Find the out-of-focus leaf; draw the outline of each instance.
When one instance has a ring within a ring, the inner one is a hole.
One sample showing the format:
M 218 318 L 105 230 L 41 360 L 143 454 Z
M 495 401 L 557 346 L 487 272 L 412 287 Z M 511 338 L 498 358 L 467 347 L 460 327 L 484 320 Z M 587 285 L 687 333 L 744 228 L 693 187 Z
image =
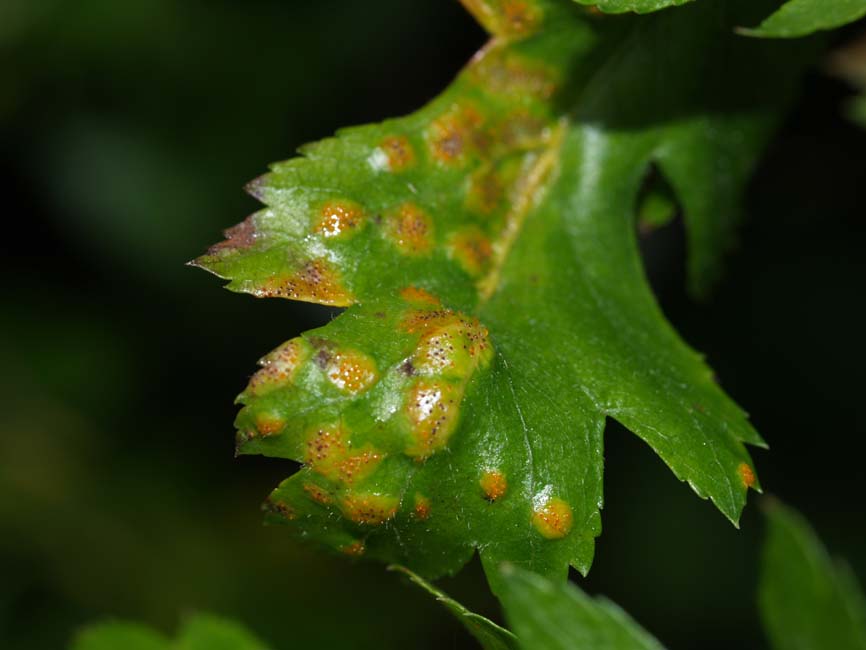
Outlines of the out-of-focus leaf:
M 789 0 L 784 5 L 754 28 L 737 30 L 744 35 L 773 38 L 791 38 L 805 36 L 821 30 L 833 29 L 855 21 L 866 15 L 866 0 Z
M 592 598 L 570 583 L 553 582 L 537 574 L 507 566 L 503 570 L 503 584 L 500 596 L 508 623 L 514 631 L 523 650 L 662 650 L 663 646 L 614 603 L 604 598 Z
M 740 192 L 791 91 L 801 54 L 797 47 L 734 37 L 731 27 L 755 10 L 755 2 L 701 3 L 647 17 L 595 18 L 569 0 L 514 2 L 477 1 L 467 4 L 495 36 L 442 95 L 410 117 L 353 129 L 302 149 L 303 157 L 277 164 L 249 188 L 266 205 L 194 263 L 230 280 L 229 288 L 262 297 L 282 297 L 350 308 L 333 322 L 273 350 L 240 398 L 238 450 L 303 461 L 306 466 L 280 486 L 268 500 L 269 518 L 345 553 L 404 564 L 428 577 L 455 572 L 478 547 L 487 570 L 507 560 L 546 574 L 564 576 L 569 564 L 587 572 L 600 526 L 604 421 L 613 416 L 649 443 L 678 476 L 736 523 L 750 487 L 759 487 L 744 443 L 763 444 L 741 410 L 715 385 L 710 371 L 666 323 L 646 283 L 636 242 L 634 207 L 648 170 L 656 164 L 678 197 L 689 233 L 692 289 L 702 291 L 719 274 L 721 253 L 733 235 Z
M 413 572 L 404 567 L 392 565 L 391 569 L 399 571 L 408 577 L 412 582 L 431 595 L 448 609 L 465 627 L 478 642 L 484 650 L 512 650 L 516 647 L 516 639 L 512 633 L 486 618 L 471 611 Z
M 240 624 L 209 615 L 198 615 L 188 620 L 183 626 L 176 640 L 170 641 L 151 629 L 135 623 L 111 622 L 92 625 L 80 633 L 71 646 L 71 650 L 268 650 L 265 646 Z
M 866 128 L 866 33 L 857 39 L 832 53 L 829 60 L 829 71 L 834 75 L 846 81 L 854 88 L 859 90 L 860 94 L 847 102 L 846 112 L 851 119 Z
M 106 622 L 89 626 L 77 635 L 71 646 L 71 650 L 170 650 L 171 645 L 167 639 L 152 629 L 140 624 L 123 622 Z
M 763 559 L 759 593 L 760 610 L 767 636 L 776 650 L 866 650 L 866 602 L 848 566 L 832 560 L 807 521 L 797 512 L 773 500 L 766 507 L 768 530 L 762 553 Z
M 656 11 L 670 7 L 681 6 L 693 0 L 575 0 L 581 4 L 587 5 L 605 13 L 622 13 L 626 12 L 645 13 Z

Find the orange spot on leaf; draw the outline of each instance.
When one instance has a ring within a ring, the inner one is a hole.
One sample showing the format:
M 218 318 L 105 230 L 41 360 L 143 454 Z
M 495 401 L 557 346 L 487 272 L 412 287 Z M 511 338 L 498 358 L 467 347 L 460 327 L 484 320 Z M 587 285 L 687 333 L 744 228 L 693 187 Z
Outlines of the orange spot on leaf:
M 314 230 L 327 238 L 340 237 L 345 237 L 352 234 L 362 225 L 364 217 L 361 207 L 355 203 L 347 201 L 329 201 L 320 209 L 320 218 Z
M 427 520 L 430 515 L 430 500 L 426 497 L 420 494 L 416 493 L 414 497 L 414 515 L 420 520 Z
M 340 551 L 345 554 L 349 556 L 355 557 L 359 557 L 363 556 L 366 550 L 364 542 L 359 540 L 346 545 L 340 547 Z
M 280 297 L 334 306 L 348 306 L 353 303 L 354 298 L 341 282 L 337 273 L 327 261 L 319 259 L 307 262 L 301 269 L 294 274 L 286 276 L 273 276 L 264 281 L 254 293 L 260 297 Z
M 742 482 L 746 488 L 750 488 L 754 486 L 756 482 L 756 477 L 752 468 L 747 463 L 741 463 L 738 467 L 738 471 L 740 475 Z
M 273 435 L 281 431 L 285 425 L 285 420 L 280 416 L 269 413 L 259 413 L 255 418 L 255 425 L 258 432 L 261 436 L 265 437 Z
M 371 388 L 378 378 L 378 374 L 373 360 L 363 353 L 352 350 L 342 350 L 330 354 L 325 369 L 326 375 L 333 385 L 342 391 L 351 395 L 357 395 Z
M 448 256 L 456 260 L 469 275 L 476 277 L 487 271 L 494 252 L 489 238 L 478 227 L 470 227 L 452 235 L 448 244 Z
M 305 483 L 303 486 L 304 491 L 308 494 L 311 499 L 316 502 L 323 505 L 327 505 L 333 502 L 332 496 L 328 492 L 316 485 L 311 483 Z
M 434 306 L 438 306 L 441 304 L 439 299 L 435 296 L 423 289 L 412 286 L 410 286 L 401 290 L 400 294 L 403 299 L 408 302 L 418 304 L 424 304 Z
M 404 136 L 390 136 L 383 140 L 380 147 L 387 157 L 389 167 L 391 171 L 396 172 L 403 171 L 413 165 L 415 161 L 415 154 L 412 146 L 408 139 Z
M 376 494 L 357 494 L 347 496 L 341 503 L 343 513 L 350 520 L 360 524 L 379 525 L 395 516 L 398 503 L 397 498 Z
M 507 480 L 505 475 L 501 472 L 497 470 L 491 470 L 483 473 L 479 481 L 479 483 L 487 499 L 491 501 L 495 501 L 501 498 L 507 492 Z
M 570 532 L 573 522 L 573 516 L 571 507 L 561 499 L 554 497 L 546 500 L 534 509 L 532 516 L 532 524 L 541 535 L 547 539 L 559 539 L 564 537 Z
M 386 233 L 402 253 L 413 255 L 418 255 L 426 253 L 432 248 L 432 223 L 429 217 L 417 206 L 411 203 L 406 203 L 389 215 L 386 224 Z

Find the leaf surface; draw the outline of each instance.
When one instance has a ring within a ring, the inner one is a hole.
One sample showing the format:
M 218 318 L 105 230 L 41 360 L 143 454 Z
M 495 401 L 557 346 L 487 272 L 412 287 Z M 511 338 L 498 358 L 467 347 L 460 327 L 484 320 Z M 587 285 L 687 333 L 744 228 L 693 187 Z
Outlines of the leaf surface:
M 715 279 L 737 220 L 739 194 L 790 93 L 802 53 L 792 45 L 737 38 L 730 29 L 761 2 L 701 3 L 645 17 L 597 18 L 568 0 L 529 2 L 474 0 L 466 4 L 494 36 L 443 94 L 409 117 L 353 129 L 302 149 L 303 156 L 277 165 L 249 189 L 266 205 L 194 263 L 230 280 L 229 288 L 259 296 L 304 300 L 349 308 L 328 325 L 287 342 L 268 355 L 239 400 L 238 451 L 292 459 L 305 464 L 268 499 L 269 518 L 347 554 L 401 563 L 430 578 L 458 570 L 478 548 L 487 571 L 506 560 L 548 575 L 565 576 L 569 564 L 588 572 L 601 522 L 604 419 L 612 416 L 645 440 L 679 477 L 736 523 L 749 487 L 759 487 L 744 443 L 763 444 L 741 410 L 718 388 L 701 357 L 685 345 L 663 318 L 646 281 L 636 243 L 634 205 L 652 165 L 677 194 L 689 232 L 691 289 L 700 294 Z
M 776 650 L 817 650 L 827 648 L 838 650 L 866 650 L 866 602 L 853 574 L 848 566 L 832 559 L 806 520 L 797 512 L 774 500 L 766 509 L 768 530 L 762 553 L 762 569 L 759 590 L 760 611 L 766 633 Z
M 609 13 L 617 13 L 632 12 L 641 14 L 648 13 L 671 7 L 683 5 L 694 0 L 576 0 L 577 2 L 594 8 L 602 12 Z
M 518 637 L 520 647 L 525 650 L 663 650 L 663 646 L 614 603 L 602 597 L 592 598 L 571 583 L 551 581 L 537 574 L 510 567 L 503 567 L 504 578 L 500 596 L 508 622 Z
M 785 4 L 754 28 L 737 30 L 743 34 L 754 36 L 774 38 L 791 38 L 805 36 L 821 30 L 834 29 L 855 21 L 866 15 L 866 0 L 789 0 Z
M 391 569 L 403 573 L 413 583 L 432 596 L 446 607 L 465 627 L 469 632 L 479 643 L 483 650 L 513 650 L 518 647 L 516 638 L 512 633 L 486 618 L 471 611 L 416 574 L 404 567 L 393 565 Z

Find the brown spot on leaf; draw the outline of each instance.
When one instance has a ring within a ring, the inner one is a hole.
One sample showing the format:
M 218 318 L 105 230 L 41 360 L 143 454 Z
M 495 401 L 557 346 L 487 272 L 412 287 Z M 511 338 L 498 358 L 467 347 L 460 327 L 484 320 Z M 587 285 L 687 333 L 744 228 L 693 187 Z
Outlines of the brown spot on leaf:
M 409 423 L 410 440 L 405 449 L 406 454 L 417 459 L 424 459 L 442 449 L 447 443 L 457 424 L 462 393 L 457 387 L 445 382 L 438 381 L 420 380 L 407 393 L 404 409 Z
M 255 215 L 249 215 L 245 220 L 230 228 L 224 231 L 225 240 L 210 247 L 206 253 L 210 255 L 229 250 L 244 250 L 250 248 L 255 242 L 257 233 L 254 221 Z
M 454 105 L 446 112 L 432 122 L 426 133 L 432 156 L 439 162 L 449 165 L 461 165 L 465 160 L 472 148 L 484 148 L 486 140 L 485 136 L 480 130 L 483 120 L 482 116 L 474 107 Z
M 358 540 L 346 545 L 340 547 L 340 551 L 346 555 L 354 557 L 359 557 L 363 556 L 366 550 L 365 545 L 363 541 Z
M 334 306 L 350 306 L 354 301 L 353 296 L 342 283 L 335 269 L 326 260 L 318 259 L 307 262 L 297 273 L 286 276 L 272 276 L 264 281 L 254 293 L 259 297 L 279 297 Z
M 293 380 L 299 368 L 309 356 L 309 346 L 300 338 L 296 338 L 284 343 L 260 360 L 261 369 L 254 374 L 248 385 L 248 391 L 254 394 L 260 394 L 270 389 L 286 385 Z
M 420 255 L 428 252 L 432 247 L 432 221 L 423 210 L 414 204 L 406 203 L 387 216 L 386 234 L 402 253 L 412 255 Z
M 311 483 L 305 483 L 302 487 L 312 500 L 322 505 L 327 505 L 333 502 L 333 498 L 328 492 L 316 485 Z
M 255 418 L 255 425 L 258 432 L 261 436 L 265 437 L 273 435 L 281 431 L 285 425 L 285 421 L 281 416 L 270 413 L 258 413 Z

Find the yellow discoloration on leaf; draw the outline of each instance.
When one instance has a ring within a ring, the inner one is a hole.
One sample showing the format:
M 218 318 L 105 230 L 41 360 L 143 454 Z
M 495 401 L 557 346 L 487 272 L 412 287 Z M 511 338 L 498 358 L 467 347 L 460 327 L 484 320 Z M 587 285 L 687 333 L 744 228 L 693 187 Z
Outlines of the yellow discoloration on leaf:
M 359 557 L 363 556 L 366 550 L 365 543 L 359 540 L 340 547 L 340 551 L 346 555 L 354 557 Z
M 426 497 L 418 493 L 414 494 L 414 507 L 413 511 L 416 518 L 423 521 L 428 519 L 430 515 L 430 500 Z
M 407 393 L 404 407 L 404 411 L 409 423 L 410 440 L 405 449 L 405 454 L 418 459 L 424 459 L 444 448 L 457 425 L 462 394 L 460 387 L 441 381 L 422 380 L 415 383 Z
M 310 357 L 310 347 L 302 338 L 294 338 L 284 343 L 260 360 L 261 369 L 255 373 L 248 383 L 248 390 L 253 394 L 262 394 L 272 389 L 287 385 L 292 382 L 299 368 Z
M 469 377 L 479 365 L 488 363 L 492 355 L 492 348 L 489 342 L 487 329 L 483 327 L 477 319 L 454 313 L 451 318 L 430 327 L 420 341 L 412 358 L 412 363 L 419 374 L 431 376 L 443 376 L 462 379 Z
M 461 106 L 456 104 L 433 121 L 426 132 L 426 138 L 433 158 L 443 164 L 457 166 L 464 164 L 472 151 L 485 148 L 485 137 L 481 129 L 484 119 L 480 112 L 471 105 Z
M 385 153 L 390 171 L 395 172 L 401 172 L 413 166 L 416 160 L 414 149 L 408 139 L 404 136 L 389 136 L 383 140 L 379 148 Z
M 391 496 L 376 494 L 350 494 L 341 501 L 341 508 L 345 516 L 355 523 L 371 525 L 379 525 L 395 516 L 398 504 L 398 499 Z
M 484 472 L 479 480 L 479 484 L 484 493 L 486 499 L 492 502 L 501 498 L 507 492 L 507 480 L 505 474 L 497 470 L 489 470 Z
M 292 275 L 284 276 L 273 276 L 264 281 L 261 286 L 252 292 L 258 297 L 279 297 L 334 306 L 348 306 L 354 303 L 354 297 L 343 284 L 336 270 L 326 261 L 322 259 L 308 261 L 301 269 Z
M 526 36 L 536 31 L 542 23 L 542 10 L 534 0 L 460 0 L 466 8 L 488 32 L 497 36 L 516 37 Z
M 325 370 L 326 375 L 331 383 L 346 394 L 357 395 L 370 389 L 377 380 L 378 375 L 374 361 L 366 355 L 358 351 L 352 350 L 338 350 L 328 355 Z
M 327 238 L 339 237 L 344 238 L 350 236 L 360 228 L 364 220 L 364 214 L 362 209 L 356 202 L 342 201 L 330 201 L 323 205 L 320 211 L 320 218 L 313 230 Z
M 402 299 L 410 303 L 434 306 L 440 306 L 440 299 L 423 289 L 411 286 L 401 290 L 400 294 Z
M 431 250 L 433 244 L 432 233 L 433 226 L 430 217 L 420 208 L 416 205 L 411 203 L 405 203 L 387 216 L 385 227 L 387 236 L 397 247 L 402 252 L 409 255 L 419 255 L 427 253 Z
M 316 472 L 335 482 L 350 485 L 369 476 L 376 468 L 384 455 L 368 445 L 357 451 L 350 450 L 347 433 L 340 425 L 317 429 L 309 438 L 306 445 L 305 463 Z
M 488 271 L 493 255 L 493 249 L 490 238 L 479 228 L 474 225 L 452 234 L 449 240 L 447 249 L 449 257 L 455 260 L 470 276 L 477 277 Z
M 747 463 L 742 463 L 737 467 L 743 484 L 746 488 L 750 488 L 754 486 L 756 482 L 756 477 L 752 468 Z
M 483 215 L 489 215 L 499 206 L 503 198 L 504 192 L 503 185 L 496 171 L 488 167 L 483 167 L 470 176 L 470 182 L 465 202 L 468 210 Z
M 264 437 L 270 436 L 280 432 L 285 426 L 285 420 L 279 415 L 271 413 L 258 413 L 255 418 L 255 425 L 259 434 Z
M 530 60 L 503 48 L 497 48 L 492 50 L 468 70 L 476 82 L 490 92 L 506 96 L 518 98 L 532 97 L 544 102 L 548 101 L 552 98 L 559 86 L 559 78 L 556 71 L 534 60 Z
M 560 498 L 554 497 L 547 499 L 534 510 L 532 516 L 532 524 L 541 535 L 547 539 L 561 539 L 569 533 L 573 524 L 573 517 L 572 510 L 569 504 Z

